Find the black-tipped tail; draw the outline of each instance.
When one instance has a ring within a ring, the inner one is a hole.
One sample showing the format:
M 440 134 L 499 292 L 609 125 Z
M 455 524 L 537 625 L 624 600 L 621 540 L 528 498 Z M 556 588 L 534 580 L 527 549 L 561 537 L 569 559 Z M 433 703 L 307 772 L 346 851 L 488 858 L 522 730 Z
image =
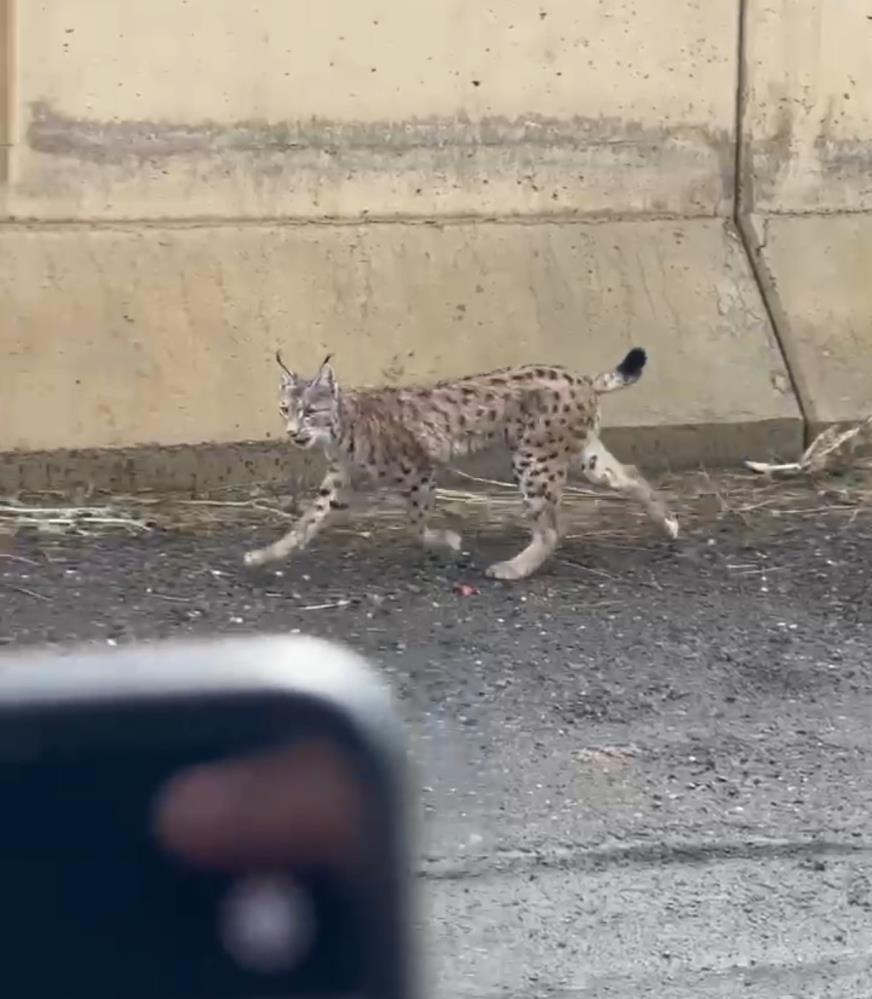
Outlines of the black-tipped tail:
M 635 381 L 640 377 L 647 361 L 647 355 L 644 349 L 636 347 L 630 350 L 625 357 L 616 368 L 616 372 L 628 383 Z
M 636 347 L 630 350 L 617 367 L 611 371 L 602 373 L 593 379 L 593 386 L 595 391 L 600 394 L 616 391 L 634 384 L 641 376 L 647 360 L 647 355 L 644 349 Z

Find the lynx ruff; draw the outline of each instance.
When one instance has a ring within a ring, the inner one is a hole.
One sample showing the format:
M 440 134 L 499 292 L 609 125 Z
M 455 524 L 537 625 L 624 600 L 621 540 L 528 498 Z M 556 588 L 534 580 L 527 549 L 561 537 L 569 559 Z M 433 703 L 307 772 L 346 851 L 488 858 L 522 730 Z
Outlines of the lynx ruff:
M 279 409 L 287 434 L 299 448 L 323 447 L 329 466 L 316 498 L 290 531 L 269 546 L 246 553 L 245 564 L 256 567 L 282 559 L 311 542 L 332 511 L 345 508 L 353 471 L 359 470 L 403 492 L 413 529 L 423 545 L 460 550 L 462 540 L 456 532 L 428 526 L 434 500 L 436 466 L 503 442 L 507 445 L 532 536 L 528 545 L 512 559 L 489 566 L 488 575 L 505 581 L 528 577 L 554 552 L 559 540 L 558 508 L 570 465 L 576 464 L 591 482 L 617 490 L 637 500 L 670 539 L 678 535 L 678 520 L 637 470 L 623 465 L 601 444 L 599 395 L 630 386 L 640 378 L 647 358 L 644 350 L 634 347 L 614 370 L 590 377 L 576 375 L 558 366 L 532 365 L 508 368 L 421 387 L 341 390 L 328 356 L 312 379 L 303 378 L 286 368 L 278 351 L 275 357 L 282 370 Z

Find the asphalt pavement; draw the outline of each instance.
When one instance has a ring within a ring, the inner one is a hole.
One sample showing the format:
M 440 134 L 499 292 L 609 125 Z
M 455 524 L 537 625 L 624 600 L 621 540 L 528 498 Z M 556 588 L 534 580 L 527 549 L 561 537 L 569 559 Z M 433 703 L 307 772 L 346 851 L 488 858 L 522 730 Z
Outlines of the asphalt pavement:
M 712 524 L 669 545 L 644 528 L 634 536 L 574 538 L 540 576 L 516 585 L 486 580 L 483 565 L 516 549 L 522 537 L 491 532 L 469 541 L 473 553 L 458 560 L 423 554 L 394 532 L 329 535 L 282 567 L 254 574 L 239 565 L 242 551 L 275 535 L 275 529 L 153 531 L 140 537 L 19 536 L 0 548 L 0 645 L 79 642 L 116 643 L 173 636 L 297 630 L 347 642 L 374 661 L 392 686 L 408 727 L 422 814 L 418 859 L 427 978 L 437 999 L 502 997 L 562 999 L 744 997 L 751 999 L 861 999 L 872 996 L 872 671 L 868 654 L 872 629 L 872 520 L 822 515 L 783 516 L 760 531 L 745 519 Z

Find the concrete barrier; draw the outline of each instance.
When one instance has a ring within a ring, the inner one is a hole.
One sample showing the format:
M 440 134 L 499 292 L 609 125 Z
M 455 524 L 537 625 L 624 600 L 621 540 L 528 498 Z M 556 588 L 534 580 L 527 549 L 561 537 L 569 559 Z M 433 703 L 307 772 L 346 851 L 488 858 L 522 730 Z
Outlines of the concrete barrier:
M 136 5 L 104 0 L 36 4 L 18 1 L 17 13 L 16 141 L 13 150 L 12 213 L 19 217 L 62 220 L 412 217 L 623 214 L 640 211 L 705 216 L 729 210 L 732 188 L 736 17 L 732 0 L 658 0 L 669 5 L 669 31 L 663 31 L 663 10 L 649 0 L 629 0 L 618 9 L 597 0 L 550 0 L 540 5 L 511 0 L 488 6 L 457 0 L 334 0 L 313 6 L 268 0 L 244 7 L 233 0 L 156 0 Z
M 872 104 L 872 11 L 860 4 L 833 4 L 824 0 L 775 0 L 764 5 L 748 4 L 745 32 L 746 86 L 742 133 L 741 205 L 751 246 L 811 435 L 832 424 L 858 421 L 872 412 Z
M 611 435 L 625 455 L 650 466 L 704 459 L 715 464 L 735 457 L 753 436 L 757 450 L 769 451 L 771 439 L 789 448 L 798 421 L 781 360 L 738 242 L 720 219 L 693 222 L 618 222 L 602 227 L 582 223 L 314 226 L 245 226 L 115 229 L 12 229 L 0 235 L 0 253 L 8 261 L 0 291 L 14 334 L 2 377 L 2 430 L 13 451 L 237 441 L 268 438 L 279 428 L 275 409 L 277 373 L 271 353 L 281 344 L 302 370 L 312 370 L 328 350 L 335 352 L 339 378 L 362 383 L 419 381 L 543 357 L 587 371 L 607 370 L 636 342 L 651 349 L 651 366 L 638 386 L 606 401 Z
M 245 11 L 232 0 L 155 0 L 147 5 L 121 5 L 109 0 L 43 5 L 5 0 L 8 16 L 6 221 L 0 228 L 0 488 L 90 479 L 119 486 L 202 484 L 231 476 L 285 476 L 294 453 L 268 441 L 276 429 L 272 352 L 279 343 L 301 368 L 332 349 L 341 374 L 351 383 L 419 380 L 541 358 L 588 370 L 610 365 L 632 342 L 647 345 L 653 360 L 642 384 L 606 402 L 607 431 L 621 453 L 643 465 L 728 464 L 743 454 L 793 454 L 802 443 L 802 423 L 791 381 L 733 217 L 736 182 L 736 93 L 740 28 L 736 0 L 629 0 L 618 6 L 591 0 L 556 0 L 538 5 L 512 0 L 491 8 L 455 1 L 337 0 L 314 7 L 267 0 Z

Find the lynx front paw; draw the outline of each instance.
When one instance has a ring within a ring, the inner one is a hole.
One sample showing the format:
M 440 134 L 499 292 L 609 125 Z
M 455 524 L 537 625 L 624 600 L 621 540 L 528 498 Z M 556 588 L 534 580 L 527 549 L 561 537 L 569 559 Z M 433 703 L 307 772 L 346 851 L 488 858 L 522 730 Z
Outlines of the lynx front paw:
M 245 553 L 244 558 L 244 564 L 248 567 L 256 567 L 261 566 L 270 561 L 272 557 L 269 549 L 261 549 L 250 551 Z
M 663 527 L 666 534 L 671 540 L 675 540 L 679 534 L 679 523 L 677 519 L 674 515 L 670 514 L 664 519 Z
M 462 538 L 458 533 L 452 530 L 434 529 L 427 529 L 424 533 L 422 540 L 426 547 L 437 548 L 447 548 L 458 553 L 462 546 Z
M 513 560 L 496 563 L 486 569 L 486 575 L 495 579 L 511 581 L 518 580 L 524 578 L 529 574 L 523 567 L 519 566 Z
M 456 552 L 460 552 L 462 545 L 462 539 L 460 534 L 452 530 L 444 530 L 444 545 L 448 548 Z

